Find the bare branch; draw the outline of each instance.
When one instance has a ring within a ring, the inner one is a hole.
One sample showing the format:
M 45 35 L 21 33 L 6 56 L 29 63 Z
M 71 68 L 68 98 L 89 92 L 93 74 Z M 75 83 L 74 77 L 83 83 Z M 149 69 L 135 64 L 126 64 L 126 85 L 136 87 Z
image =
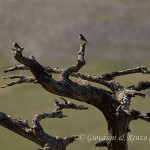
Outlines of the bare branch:
M 74 72 L 78 72 L 83 65 L 85 65 L 84 55 L 85 51 L 85 47 L 86 43 L 85 42 L 80 44 L 80 49 L 78 53 L 78 59 L 76 63 L 74 63 L 76 64 L 64 70 L 61 74 L 59 78 L 61 81 L 66 80 L 70 79 L 69 78 L 69 75 Z
M 101 77 L 96 76 L 94 75 L 95 76 L 85 74 L 78 72 L 77 73 L 73 72 L 69 75 L 77 78 L 80 78 L 84 80 L 86 80 L 92 82 L 98 83 L 103 85 L 111 89 L 112 90 L 114 90 L 114 87 L 113 82 L 107 81 Z M 57 68 L 59 67 L 52 69 L 50 67 L 46 67 L 46 70 L 51 73 L 60 74 L 63 72 L 65 71 L 62 69 Z
M 66 150 L 66 146 L 76 140 L 74 139 L 78 137 L 75 135 L 70 136 L 66 137 L 56 137 L 56 138 L 51 136 L 47 134 L 42 130 L 38 130 L 33 128 L 30 128 L 26 121 L 18 119 L 13 119 L 5 114 L 5 113 L 0 112 L 0 125 L 26 138 L 39 145 L 45 149 L 52 150 L 56 149 L 57 150 Z
M 23 48 L 16 43 L 12 44 L 14 45 L 13 54 L 15 59 L 23 65 L 11 67 L 4 71 L 8 72 L 16 70 L 30 70 L 34 77 L 19 76 L 15 76 L 5 77 L 4 79 L 10 78 L 11 79 L 19 79 L 18 81 L 12 82 L 2 87 L 10 86 L 26 82 L 33 82 L 37 81 L 43 88 L 51 93 L 62 96 L 85 102 L 94 106 L 101 110 L 105 117 L 107 121 L 107 135 L 119 137 L 123 135 L 127 136 L 127 132 L 129 132 L 129 123 L 131 120 L 140 119 L 150 122 L 150 114 L 145 115 L 138 111 L 133 110 L 129 110 L 131 98 L 137 95 L 145 98 L 145 94 L 141 93 L 140 91 L 150 88 L 150 84 L 148 81 L 144 82 L 140 82 L 138 85 L 134 85 L 127 88 L 125 88 L 118 82 L 112 81 L 115 77 L 130 74 L 139 73 L 146 74 L 150 74 L 149 67 L 144 66 L 126 70 L 103 74 L 102 76 L 94 76 L 83 74 L 78 72 L 85 64 L 84 56 L 85 52 L 85 47 L 86 43 L 81 43 L 77 61 L 74 65 L 64 70 L 61 70 L 57 68 L 53 69 L 49 67 L 44 67 L 32 56 L 28 58 L 22 55 Z M 7 117 L 5 113 L 0 113 L 0 125 L 1 125 L 34 142 L 40 145 L 43 150 L 66 150 L 66 146 L 74 141 L 77 136 L 63 137 L 53 137 L 45 133 L 40 123 L 41 119 L 52 118 L 61 118 L 66 117 L 61 110 L 70 108 L 72 109 L 83 110 L 88 108 L 81 105 L 77 105 L 63 98 L 61 98 L 65 103 L 59 103 L 56 99 L 54 102 L 56 108 L 53 112 L 47 113 L 43 113 L 35 115 L 32 120 L 33 128 L 29 127 L 28 122 L 23 120 L 13 119 L 11 117 Z M 116 142 L 106 140 L 97 142 L 95 145 L 101 147 L 106 146 L 110 149 L 127 149 L 127 138 L 123 141 L 114 141 Z M 111 92 L 101 88 L 93 86 L 87 82 L 85 80 L 97 83 L 104 85 L 112 90 Z M 69 79 L 70 75 L 82 79 L 80 84 Z M 58 82 L 52 77 L 52 73 L 60 74 Z
M 17 70 L 29 70 L 28 67 L 27 67 L 23 65 L 14 65 L 14 66 L 9 68 L 3 71 L 5 72 L 5 73 Z
M 3 77 L 3 79 L 19 79 L 19 80 L 12 82 L 9 83 L 1 87 L 4 88 L 18 84 L 27 83 L 35 83 L 36 81 L 33 77 L 23 76 L 10 76 L 8 77 Z
M 139 111 L 135 110 L 132 110 L 131 113 L 131 120 L 135 120 L 140 119 L 144 120 L 148 122 L 150 122 L 150 113 L 144 114 Z
M 79 72 L 75 73 L 72 73 L 69 75 L 77 78 L 80 78 L 84 80 L 86 80 L 92 82 L 98 83 L 103 85 L 111 89 L 111 90 L 115 89 L 113 87 L 113 83 L 109 81 L 104 80 L 102 77 L 99 77 L 85 74 Z M 5 73 L 13 71 L 22 70 L 29 70 L 29 68 L 23 65 L 14 65 L 14 66 L 9 68 L 3 71 L 5 72 Z M 56 74 L 60 74 L 64 71 L 63 69 L 59 69 L 58 67 L 53 69 L 49 67 L 43 67 L 45 68 L 47 72 Z
M 39 145 L 41 145 L 40 141 L 38 141 L 35 137 L 35 136 L 32 131 L 31 128 L 22 121 L 16 119 L 12 119 L 10 116 L 6 116 L 6 114 L 1 112 L 0 113 L 0 125 L 20 135 L 28 139 L 29 139 L 34 142 L 38 144 Z
M 149 67 L 143 66 L 142 67 L 132 68 L 134 69 L 129 69 L 121 71 L 116 71 L 111 73 L 107 73 L 103 75 L 99 76 L 94 76 L 85 74 L 78 72 L 73 72 L 69 75 L 71 76 L 79 78 L 80 77 L 82 79 L 92 82 L 98 83 L 103 85 L 109 88 L 113 91 L 115 90 L 116 82 L 110 82 L 110 80 L 111 80 L 118 76 L 124 75 L 137 73 L 150 74 L 150 71 L 148 71 Z M 129 87 L 130 89 L 134 89 L 140 91 L 137 89 L 141 88 L 141 83 L 142 85 L 142 89 L 144 90 L 145 88 L 149 88 L 150 86 L 150 85 L 147 80 L 144 84 L 144 82 L 142 82 L 137 85 L 139 86 L 135 88 L 134 85 Z M 65 71 L 62 69 L 57 68 L 59 67 L 52 69 L 50 67 L 46 67 L 46 69 L 47 71 L 53 73 L 60 74 Z
M 29 69 L 34 76 L 38 83 L 42 85 L 42 87 L 51 93 L 61 96 L 62 96 L 74 99 L 85 102 L 94 104 L 96 101 L 97 105 L 98 105 L 100 102 L 102 107 L 104 98 L 102 97 L 109 97 L 108 100 L 112 99 L 111 92 L 109 92 L 103 89 L 97 87 L 91 86 L 85 86 L 77 84 L 77 83 L 70 80 L 64 80 L 62 83 L 62 80 L 56 81 L 56 80 L 52 78 L 51 72 L 47 71 L 47 69 L 36 61 L 36 60 L 32 58 L 28 58 L 24 56 L 23 55 L 21 50 L 15 49 L 13 52 L 14 58 L 19 62 L 29 68 Z M 65 70 L 64 71 L 61 76 L 63 75 L 64 77 L 69 76 L 73 72 L 75 72 L 79 70 L 85 63 L 84 59 L 85 43 L 82 43 L 80 49 L 80 51 L 78 55 L 78 59 L 77 63 L 73 66 Z
M 64 114 L 60 111 L 54 110 L 56 111 L 54 111 L 50 113 L 42 113 L 34 116 L 32 120 L 33 128 L 36 130 L 41 130 L 42 128 L 40 124 L 40 122 L 42 119 L 49 118 L 62 118 L 67 116 L 63 115 Z
M 72 143 L 76 140 L 74 139 L 79 137 L 76 135 L 70 135 L 72 136 L 64 137 L 58 137 L 57 135 L 56 139 L 59 140 L 64 140 L 64 143 L 67 147 L 67 145 Z
M 107 73 L 102 75 L 102 78 L 109 81 L 114 79 L 115 77 L 124 75 L 137 73 L 150 74 L 150 71 L 148 71 L 149 67 L 145 66 L 141 66 L 141 67 L 134 68 L 132 69 L 128 69 L 120 71 L 116 71 L 111 73 Z
M 144 66 L 131 69 L 129 69 L 121 71 L 116 71 L 111 73 L 107 73 L 101 76 L 97 77 L 98 76 L 94 76 L 83 74 L 78 72 L 81 67 L 85 64 L 84 56 L 85 48 L 85 44 L 87 43 L 81 43 L 80 48 L 78 55 L 78 60 L 75 65 L 66 69 L 65 70 L 56 68 L 52 69 L 49 67 L 45 67 L 43 68 L 47 71 L 44 72 L 50 72 L 49 76 L 51 76 L 50 74 L 53 73 L 61 74 L 59 79 L 61 80 L 68 79 L 69 77 L 69 75 L 86 80 L 92 82 L 98 83 L 103 85 L 109 88 L 113 91 L 115 90 L 115 86 L 116 86 L 115 82 L 111 82 L 107 80 L 111 80 L 118 76 L 129 74 L 137 73 L 150 74 L 150 70 L 149 72 L 148 69 L 149 67 Z M 18 65 L 20 66 L 15 66 L 11 68 L 8 68 L 5 72 L 16 70 L 25 70 L 29 69 L 28 67 L 23 65 Z M 29 58 L 31 59 L 29 60 L 35 60 L 33 61 L 37 62 L 33 56 Z M 15 49 L 14 52 L 15 54 L 17 52 L 18 54 L 18 50 L 15 52 Z M 46 78 L 46 82 L 50 82 L 47 80 L 47 76 Z
M 66 146 L 71 143 L 73 143 L 78 136 L 76 135 L 74 135 L 66 137 L 60 137 L 56 136 L 56 138 L 49 135 L 44 132 L 42 126 L 41 127 L 40 122 L 42 119 L 49 118 L 62 118 L 67 116 L 63 115 L 62 111 L 55 109 L 53 112 L 49 113 L 42 113 L 34 116 L 32 120 L 33 128 L 29 127 L 28 123 L 26 120 L 16 119 L 12 119 L 11 117 L 7 117 L 5 113 L 0 112 L 0 125 L 1 125 L 18 134 L 36 143 L 42 147 L 42 149 L 40 150 L 55 150 L 53 149 L 60 150 L 66 150 Z M 73 107 L 79 107 L 79 109 L 83 109 L 87 108 L 83 106 L 81 108 L 80 104 L 79 106 L 70 102 L 70 103 L 63 98 L 62 98 L 65 102 L 65 104 L 59 104 L 63 106 L 61 109 L 69 107 L 75 109 L 77 109 Z M 58 100 L 57 102 L 59 103 Z
M 57 108 L 57 110 L 56 108 L 53 112 L 49 113 L 45 113 L 37 114 L 33 117 L 32 121 L 33 127 L 35 130 L 43 130 L 40 124 L 40 122 L 42 119 L 51 118 L 59 118 L 68 117 L 65 115 L 63 115 L 62 111 L 59 110 L 66 109 L 73 109 L 82 110 L 87 109 L 89 108 L 82 106 L 84 105 L 77 105 L 73 103 L 70 103 L 72 102 L 66 100 L 66 99 L 61 97 L 61 100 L 62 98 L 64 102 L 65 100 L 65 104 L 61 104 L 55 99 L 54 98 L 54 103 Z
M 149 89 L 150 87 L 150 82 L 146 81 L 142 81 L 140 82 L 136 85 L 133 85 L 127 88 L 139 91 Z
M 84 107 L 83 105 L 77 105 L 71 102 L 66 100 L 65 98 L 61 97 L 61 98 L 65 103 L 66 104 L 61 103 L 61 105 L 55 98 L 54 101 L 55 104 L 58 108 L 58 110 L 67 109 L 74 109 L 81 110 L 88 109 L 88 107 Z
M 95 143 L 96 148 L 97 147 L 107 147 L 107 145 L 106 140 L 102 140 Z

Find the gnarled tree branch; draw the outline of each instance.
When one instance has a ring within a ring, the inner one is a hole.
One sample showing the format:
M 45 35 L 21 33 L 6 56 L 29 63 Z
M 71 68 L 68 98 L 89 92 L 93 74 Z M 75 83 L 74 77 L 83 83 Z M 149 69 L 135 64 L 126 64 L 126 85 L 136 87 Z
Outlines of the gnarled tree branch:
M 77 78 L 80 78 L 84 80 L 86 80 L 92 82 L 101 84 L 111 89 L 112 90 L 114 90 L 114 86 L 113 82 L 108 81 L 102 78 L 102 77 L 97 76 L 93 75 L 95 76 L 85 74 L 78 72 L 74 73 L 76 72 L 73 72 L 69 75 Z M 17 70 L 29 70 L 29 68 L 23 65 L 16 65 L 14 66 L 9 68 L 4 71 L 5 73 Z M 47 72 L 57 74 L 61 74 L 63 72 L 65 71 L 63 69 L 59 69 L 58 67 L 53 69 L 49 67 L 44 67 Z
M 137 73 L 148 74 L 150 74 L 150 71 L 148 71 L 149 67 L 145 66 L 143 66 L 139 67 L 130 69 L 123 70 L 121 71 L 117 71 L 109 73 L 104 74 L 102 75 L 103 79 L 108 80 L 109 81 L 114 79 L 115 77 L 125 75 Z
M 17 119 L 13 119 L 9 116 L 8 116 L 4 113 L 0 112 L 0 125 L 26 138 L 43 147 L 42 149 L 53 150 L 66 150 L 67 145 L 73 142 L 78 136 L 76 135 L 74 135 L 66 137 L 57 137 L 59 136 L 53 137 L 49 135 L 44 132 L 40 122 L 42 119 L 51 118 L 62 118 L 67 116 L 63 115 L 62 111 L 55 109 L 53 112 L 49 113 L 43 113 L 35 115 L 32 120 L 33 127 L 31 127 L 29 126 L 27 121 L 25 120 Z M 77 109 L 76 107 L 77 110 L 78 108 L 82 110 L 86 108 L 87 110 L 87 107 L 82 106 L 82 107 L 72 103 L 71 102 L 66 100 L 63 98 L 65 100 L 65 104 L 62 104 L 60 105 L 64 107 L 61 107 L 61 109 L 67 108 L 74 109 L 76 105 Z M 68 106 L 69 104 L 69 108 Z M 60 108 L 60 106 L 58 107 Z
M 136 110 L 132 110 L 131 113 L 131 120 L 134 120 L 141 119 L 145 121 L 150 122 L 150 113 L 144 114 L 139 111 Z
M 61 81 L 66 80 L 70 79 L 69 78 L 69 76 L 70 74 L 75 72 L 75 73 L 79 71 L 82 66 L 85 65 L 84 55 L 85 51 L 85 47 L 86 43 L 85 42 L 80 44 L 80 49 L 78 53 L 78 58 L 76 63 L 74 63 L 76 64 L 62 71 L 62 73 L 61 73 L 59 78 Z
M 85 52 L 85 47 L 86 43 L 80 43 L 80 49 L 78 53 L 78 57 L 77 61 L 74 65 L 63 70 L 58 68 L 52 69 L 49 67 L 43 67 L 32 55 L 30 58 L 23 56 L 23 49 L 18 45 L 14 46 L 13 53 L 15 59 L 23 65 L 8 68 L 5 72 L 17 70 L 30 70 L 34 77 L 31 77 L 33 82 L 36 82 L 42 85 L 43 88 L 49 92 L 57 95 L 66 97 L 74 99 L 79 101 L 88 103 L 96 107 L 101 110 L 105 117 L 107 121 L 107 136 L 116 136 L 117 138 L 123 135 L 126 137 L 129 130 L 129 124 L 131 120 L 142 119 L 149 122 L 150 121 L 150 117 L 149 113 L 146 115 L 134 110 L 130 110 L 130 102 L 132 97 L 138 96 L 145 97 L 145 94 L 139 91 L 144 90 L 150 88 L 150 83 L 147 81 L 138 83 L 138 85 L 133 85 L 127 88 L 126 88 L 117 81 L 112 81 L 115 77 L 125 75 L 137 73 L 150 74 L 149 67 L 144 66 L 125 70 L 121 71 L 117 71 L 109 73 L 104 74 L 100 76 L 94 76 L 83 74 L 78 72 L 85 64 L 84 56 Z M 53 112 L 49 113 L 42 113 L 34 116 L 32 123 L 34 127 L 30 128 L 26 121 L 16 120 L 6 116 L 4 113 L 0 113 L 0 124 L 7 127 L 7 128 L 12 129 L 8 125 L 10 124 L 15 128 L 11 130 L 17 133 L 16 127 L 20 129 L 23 134 L 23 136 L 40 145 L 44 149 L 53 150 L 58 149 L 65 150 L 67 145 L 75 140 L 76 136 L 64 137 L 66 138 L 58 137 L 53 137 L 46 134 L 41 126 L 40 121 L 46 118 L 61 118 L 66 117 L 61 110 L 69 108 L 76 109 L 88 109 L 81 105 L 77 105 L 70 102 L 63 98 L 64 104 L 60 103 L 56 100 L 54 100 L 55 106 L 57 107 Z M 123 141 L 115 141 L 106 139 L 105 141 L 99 141 L 95 146 L 107 146 L 109 150 L 127 150 L 127 138 Z M 6 87 L 22 83 L 29 81 L 30 77 L 25 78 L 20 76 L 8 77 L 11 78 L 19 78 L 19 80 L 6 85 Z M 84 81 L 88 81 L 98 83 L 107 87 L 112 91 L 108 91 L 104 89 L 93 86 Z M 73 76 L 81 79 L 80 84 L 73 81 L 68 77 Z M 58 81 L 54 79 L 52 75 L 54 73 L 60 74 Z M 5 120 L 9 122 L 6 126 Z M 36 139 L 37 134 L 40 139 Z
M 26 76 L 10 76 L 8 77 L 3 77 L 3 79 L 19 79 L 19 80 L 12 82 L 9 83 L 1 87 L 4 88 L 18 84 L 27 83 L 35 83 L 36 82 L 35 78 Z
M 58 81 L 54 80 L 52 77 L 52 76 L 51 72 L 48 72 L 48 70 L 37 62 L 36 60 L 32 58 L 28 58 L 22 55 L 22 51 L 17 49 L 13 49 L 13 54 L 15 59 L 19 62 L 26 66 L 31 71 L 34 76 L 35 80 L 40 84 L 48 91 L 54 94 L 67 97 L 81 101 L 83 101 L 89 103 L 98 103 L 96 104 L 100 103 L 102 104 L 103 97 L 111 97 L 110 93 L 103 89 L 92 86 L 86 86 L 77 84 L 77 83 L 67 79 L 71 73 L 77 72 L 85 63 L 84 57 L 85 47 L 85 43 L 81 43 L 80 48 L 78 55 L 78 59 L 76 64 L 73 66 L 66 69 L 61 73 L 60 78 L 62 78 Z M 65 80 L 65 81 L 63 80 L 64 78 Z
M 17 70 L 29 70 L 26 66 L 22 65 L 14 65 L 14 66 L 9 68 L 3 71 L 5 72 L 5 73 Z

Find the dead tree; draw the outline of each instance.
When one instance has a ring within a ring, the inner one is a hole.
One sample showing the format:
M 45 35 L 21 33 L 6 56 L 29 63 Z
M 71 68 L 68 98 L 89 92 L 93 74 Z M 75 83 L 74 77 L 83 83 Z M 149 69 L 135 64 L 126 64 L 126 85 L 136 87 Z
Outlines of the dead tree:
M 136 85 L 132 85 L 128 87 L 125 87 L 118 82 L 113 80 L 115 77 L 120 76 L 131 74 L 139 73 L 144 74 L 150 74 L 149 68 L 147 66 L 143 66 L 131 69 L 121 71 L 117 71 L 109 73 L 104 74 L 100 76 L 94 76 L 80 73 L 79 71 L 85 64 L 84 56 L 86 43 L 84 42 L 80 44 L 77 62 L 72 66 L 65 69 L 53 68 L 42 66 L 32 55 L 30 58 L 26 57 L 22 54 L 23 48 L 19 46 L 12 49 L 14 58 L 22 65 L 15 66 L 7 69 L 4 73 L 19 70 L 30 70 L 34 77 L 20 76 L 11 76 L 6 78 L 18 78 L 19 80 L 5 85 L 3 88 L 14 85 L 24 83 L 36 83 L 42 85 L 43 88 L 49 92 L 54 94 L 87 103 L 94 106 L 101 111 L 106 119 L 107 125 L 107 129 L 106 136 L 113 137 L 115 136 L 115 140 L 111 138 L 106 140 L 98 141 L 94 146 L 101 147 L 105 146 L 109 150 L 128 150 L 127 139 L 127 135 L 129 131 L 129 123 L 133 120 L 141 119 L 150 122 L 150 113 L 144 114 L 136 110 L 130 110 L 130 102 L 132 97 L 138 96 L 145 97 L 145 94 L 140 91 L 142 91 L 150 88 L 150 82 L 146 81 L 145 82 L 141 81 Z M 44 113 L 34 116 L 33 121 L 33 127 L 29 127 L 27 121 L 13 119 L 4 113 L 0 113 L 0 125 L 1 125 L 30 140 L 36 143 L 41 146 L 45 150 L 65 150 L 68 144 L 73 142 L 77 136 L 64 137 L 53 137 L 45 133 L 43 129 L 40 124 L 40 119 L 51 118 L 60 118 L 65 117 L 61 110 L 65 108 L 84 109 L 88 109 L 85 107 L 76 105 L 63 99 L 65 102 L 64 104 L 60 104 L 57 100 L 54 101 L 57 108 L 56 110 L 50 113 Z M 97 83 L 105 86 L 110 90 L 106 90 L 92 85 L 88 82 Z M 79 83 L 73 81 L 68 77 L 72 76 L 80 79 Z M 51 74 L 59 74 L 58 80 L 55 80 Z

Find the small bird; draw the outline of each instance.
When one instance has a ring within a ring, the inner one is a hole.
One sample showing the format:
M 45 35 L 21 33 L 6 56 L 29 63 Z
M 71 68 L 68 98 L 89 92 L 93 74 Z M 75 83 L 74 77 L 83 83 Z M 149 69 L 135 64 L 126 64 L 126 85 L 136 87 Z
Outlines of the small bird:
M 15 41 L 13 44 L 13 47 L 22 51 L 24 48 L 19 46 Z
M 13 43 L 13 47 L 20 49 L 22 48 L 15 42 Z
M 88 42 L 82 34 L 79 34 L 79 39 L 80 39 L 84 42 L 88 43 Z

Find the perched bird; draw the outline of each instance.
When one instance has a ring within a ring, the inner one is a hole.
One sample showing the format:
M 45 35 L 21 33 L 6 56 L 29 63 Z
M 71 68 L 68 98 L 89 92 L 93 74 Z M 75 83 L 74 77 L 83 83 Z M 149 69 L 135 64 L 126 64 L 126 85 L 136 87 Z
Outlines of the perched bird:
M 82 34 L 79 34 L 79 39 L 80 39 L 84 42 L 88 43 L 88 42 Z
M 22 51 L 24 48 L 19 46 L 15 41 L 13 44 L 13 47 Z
M 18 49 L 22 49 L 21 48 L 15 41 L 13 44 L 13 48 L 14 47 Z

